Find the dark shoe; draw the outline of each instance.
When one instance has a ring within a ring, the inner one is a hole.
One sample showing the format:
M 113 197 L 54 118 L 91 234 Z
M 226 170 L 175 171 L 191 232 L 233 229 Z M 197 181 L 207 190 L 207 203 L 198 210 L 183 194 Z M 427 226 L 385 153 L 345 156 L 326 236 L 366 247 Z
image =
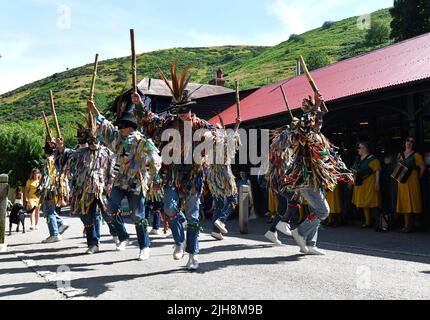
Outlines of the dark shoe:
M 364 224 L 360 227 L 363 229 L 367 229 L 372 227 L 373 226 L 366 224 Z

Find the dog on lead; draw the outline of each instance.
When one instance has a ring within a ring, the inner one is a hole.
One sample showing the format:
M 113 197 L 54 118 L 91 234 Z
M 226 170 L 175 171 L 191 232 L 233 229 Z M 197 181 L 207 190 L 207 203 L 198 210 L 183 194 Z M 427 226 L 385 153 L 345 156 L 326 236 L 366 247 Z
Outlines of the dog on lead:
M 32 208 L 31 210 L 27 210 L 20 204 L 14 204 L 10 213 L 9 220 L 10 224 L 9 225 L 9 235 L 13 234 L 12 233 L 12 225 L 16 223 L 17 227 L 16 232 L 19 232 L 20 225 L 22 225 L 23 231 L 24 234 L 26 232 L 25 225 L 25 220 L 26 214 L 31 214 L 35 211 L 36 207 Z

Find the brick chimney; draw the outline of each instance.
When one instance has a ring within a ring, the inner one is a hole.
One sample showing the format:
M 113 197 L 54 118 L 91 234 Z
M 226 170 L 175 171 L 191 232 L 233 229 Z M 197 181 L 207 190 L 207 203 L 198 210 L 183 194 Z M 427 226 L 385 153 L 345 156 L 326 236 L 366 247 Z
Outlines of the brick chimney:
M 216 75 L 215 79 L 209 81 L 210 86 L 211 85 L 215 85 L 225 87 L 225 84 L 226 82 L 224 78 L 223 70 L 220 68 L 218 68 L 217 72 L 216 70 Z

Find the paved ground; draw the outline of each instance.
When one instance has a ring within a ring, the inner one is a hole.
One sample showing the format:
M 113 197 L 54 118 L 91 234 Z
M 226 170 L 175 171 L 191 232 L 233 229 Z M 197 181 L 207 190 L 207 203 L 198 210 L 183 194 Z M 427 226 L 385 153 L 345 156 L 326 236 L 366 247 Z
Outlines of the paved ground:
M 281 238 L 286 245 L 282 247 L 273 247 L 262 237 L 268 227 L 263 219 L 251 222 L 249 235 L 242 235 L 238 232 L 237 221 L 230 222 L 231 235 L 222 242 L 215 241 L 205 232 L 201 237 L 201 269 L 195 273 L 189 273 L 183 268 L 188 260 L 174 261 L 172 257 L 173 243 L 171 238 L 152 238 L 151 259 L 145 263 L 136 261 L 137 253 L 136 240 L 132 225 L 128 226 L 133 240 L 132 245 L 124 252 L 116 252 L 107 231 L 107 226 L 103 226 L 102 252 L 93 256 L 82 255 L 86 248 L 80 219 L 65 218 L 72 227 L 66 232 L 64 242 L 42 246 L 39 242 L 46 237 L 47 227 L 43 222 L 40 231 L 13 235 L 7 239 L 9 243 L 9 253 L 0 255 L 0 299 L 197 299 L 356 299 L 430 299 L 430 233 L 404 234 L 397 232 L 382 234 L 353 227 L 331 228 L 320 231 L 320 247 L 327 250 L 328 255 L 323 257 L 311 257 L 298 254 L 298 249 L 288 237 Z M 207 224 L 205 230 L 211 230 Z

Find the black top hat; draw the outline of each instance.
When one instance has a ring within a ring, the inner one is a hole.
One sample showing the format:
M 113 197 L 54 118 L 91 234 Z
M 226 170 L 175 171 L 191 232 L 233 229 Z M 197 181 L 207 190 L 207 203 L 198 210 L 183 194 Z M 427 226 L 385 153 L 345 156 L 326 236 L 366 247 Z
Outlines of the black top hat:
M 117 97 L 114 102 L 112 106 L 110 111 L 118 116 L 122 112 L 121 107 L 123 102 L 125 102 L 125 110 L 122 111 L 125 112 L 129 112 L 132 105 L 132 100 L 131 96 L 134 90 L 132 89 L 131 89 L 124 92 Z M 137 89 L 137 93 L 143 98 L 144 96 L 143 92 L 138 88 Z
M 129 112 L 124 112 L 116 121 L 114 124 L 116 126 L 120 129 L 132 128 L 135 130 L 137 130 L 138 126 L 136 119 L 133 113 Z

